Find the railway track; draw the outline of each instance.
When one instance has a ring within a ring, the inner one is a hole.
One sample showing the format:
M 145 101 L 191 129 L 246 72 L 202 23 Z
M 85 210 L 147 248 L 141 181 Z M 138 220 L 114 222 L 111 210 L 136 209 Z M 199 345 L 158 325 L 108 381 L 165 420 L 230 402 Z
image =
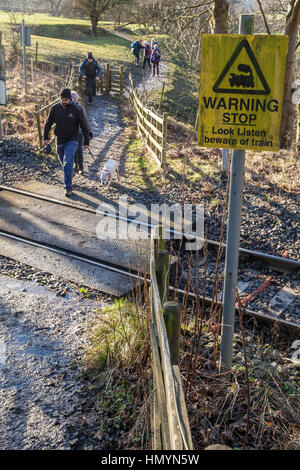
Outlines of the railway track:
M 300 271 L 300 261 L 295 260 L 285 257 L 276 256 L 269 254 L 244 248 L 240 248 L 239 251 L 241 257 L 248 257 L 264 263 L 272 268 L 277 270 L 280 272 L 296 272 Z M 99 210 L 74 204 L 69 202 L 56 199 L 17 188 L 0 185 L 0 191 L 8 191 L 25 196 L 55 204 L 56 204 L 96 215 L 102 214 Z M 103 212 L 102 215 L 116 218 L 123 221 L 132 223 L 134 219 L 131 219 L 114 214 L 108 214 Z M 209 247 L 218 249 L 220 245 L 218 241 L 207 239 L 206 242 Z M 147 227 L 150 231 L 154 226 L 150 224 L 145 224 L 139 221 L 139 224 Z M 226 251 L 226 246 L 223 242 L 221 245 L 223 250 Z
M 18 243 L 22 246 L 29 246 L 34 249 L 40 250 L 51 253 L 54 256 L 59 256 L 63 259 L 70 259 L 74 262 L 79 263 L 82 270 L 82 266 L 89 266 L 94 269 L 93 274 L 95 276 L 95 269 L 100 271 L 104 277 L 114 276 L 118 276 L 118 282 L 125 282 L 127 291 L 133 290 L 138 282 L 150 281 L 141 270 L 132 267 L 120 266 L 118 263 L 105 260 L 100 260 L 96 257 L 60 246 L 58 246 L 5 230 L 0 230 L 0 237 L 13 243 Z M 242 259 L 254 260 L 276 271 L 283 273 L 296 273 L 300 272 L 300 262 L 286 258 L 240 248 L 240 255 Z M 87 207 L 35 193 L 21 189 L 0 185 L 0 193 L 4 191 L 16 194 L 24 197 L 42 201 L 54 205 L 61 206 L 85 213 L 101 215 L 96 208 Z M 244 307 L 244 315 L 251 317 L 260 322 L 268 324 L 272 324 L 276 323 L 285 330 L 292 330 L 300 331 L 300 324 L 280 318 L 264 312 L 252 310 Z M 170 285 L 170 291 L 176 290 L 177 295 L 181 296 L 186 295 L 192 299 L 196 299 L 196 291 L 195 287 L 191 290 L 187 290 L 181 285 L 177 287 Z M 220 245 L 217 241 L 207 240 L 207 244 L 208 248 L 219 249 Z M 115 217 L 131 223 L 134 219 L 128 219 L 117 214 L 103 214 L 109 217 Z M 211 304 L 212 300 L 211 295 L 198 295 L 207 304 Z M 213 302 L 221 307 L 222 303 L 220 298 L 214 298 Z M 151 224 L 144 224 L 146 229 L 150 231 L 152 227 Z M 101 291 L 101 281 L 99 286 L 91 286 Z M 223 243 L 222 248 L 224 252 L 226 247 Z M 111 294 L 119 295 L 112 291 Z M 49 262 L 53 262 L 52 258 Z

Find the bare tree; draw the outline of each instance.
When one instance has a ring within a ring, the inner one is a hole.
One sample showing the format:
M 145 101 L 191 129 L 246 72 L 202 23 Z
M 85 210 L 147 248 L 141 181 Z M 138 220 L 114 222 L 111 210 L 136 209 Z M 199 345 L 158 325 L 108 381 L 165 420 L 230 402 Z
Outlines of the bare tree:
M 93 35 L 97 36 L 97 26 L 103 14 L 108 10 L 121 3 L 127 0 L 74 0 L 73 5 L 74 10 L 79 12 L 85 16 L 89 17 L 91 21 Z
M 60 9 L 62 5 L 63 0 L 48 0 L 49 4 L 50 2 L 51 14 L 54 16 L 59 16 L 60 12 Z
M 292 92 L 291 92 L 294 75 L 296 52 L 296 48 L 298 41 L 300 18 L 300 0 L 291 0 L 290 3 L 286 19 L 285 34 L 289 35 L 289 44 L 287 58 L 286 72 L 284 94 L 281 135 L 281 144 L 283 147 L 287 147 L 290 133 L 294 126 L 295 114 L 295 106 L 292 101 Z

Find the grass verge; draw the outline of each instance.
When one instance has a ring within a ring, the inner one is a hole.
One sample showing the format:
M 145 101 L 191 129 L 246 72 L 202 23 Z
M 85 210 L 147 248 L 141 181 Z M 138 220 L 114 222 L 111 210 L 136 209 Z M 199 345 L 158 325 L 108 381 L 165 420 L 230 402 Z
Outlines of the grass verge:
M 116 299 L 113 304 L 104 308 L 99 319 L 99 325 L 91 330 L 90 346 L 86 353 L 84 364 L 84 375 L 88 382 L 88 389 L 94 397 L 97 411 L 99 416 L 99 432 L 104 448 L 117 450 L 128 449 L 142 449 L 149 448 L 150 432 L 148 402 L 150 378 L 149 373 L 149 346 L 147 309 L 143 310 L 137 303 L 122 299 Z

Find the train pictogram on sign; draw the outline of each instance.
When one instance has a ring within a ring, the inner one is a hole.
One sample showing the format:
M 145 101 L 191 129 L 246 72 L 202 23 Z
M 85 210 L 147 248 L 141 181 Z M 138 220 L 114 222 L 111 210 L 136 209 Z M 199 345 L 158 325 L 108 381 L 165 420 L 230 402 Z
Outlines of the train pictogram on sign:
M 214 93 L 246 94 L 267 95 L 270 93 L 270 88 L 267 82 L 247 39 L 243 39 L 238 45 L 219 77 L 213 88 Z M 239 57 L 243 51 L 245 51 L 250 63 L 251 64 L 240 63 Z M 254 70 L 256 73 L 256 77 L 254 77 Z
M 252 70 L 250 66 L 246 64 L 241 64 L 237 67 L 239 71 L 243 72 L 243 74 L 239 74 L 231 73 L 230 75 L 229 82 L 231 87 L 238 86 L 240 86 L 244 88 L 254 88 L 254 83 L 253 74 Z

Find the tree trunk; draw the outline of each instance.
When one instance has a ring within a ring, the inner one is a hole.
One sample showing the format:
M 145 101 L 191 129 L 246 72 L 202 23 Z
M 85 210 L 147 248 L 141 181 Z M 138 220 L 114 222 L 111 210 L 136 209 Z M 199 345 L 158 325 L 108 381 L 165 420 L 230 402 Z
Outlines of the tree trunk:
M 292 95 L 291 91 L 294 78 L 294 68 L 298 35 L 298 31 L 300 20 L 300 0 L 291 0 L 290 5 L 290 9 L 287 16 L 285 31 L 285 34 L 289 36 L 289 43 L 287 56 L 285 81 L 282 118 L 281 131 L 281 147 L 287 148 L 291 139 L 289 135 L 293 132 L 295 119 L 295 106 L 292 102 Z
M 99 19 L 99 15 L 97 11 L 92 11 L 90 12 L 90 16 L 92 27 L 92 31 L 95 37 L 96 35 L 97 37 L 97 26 Z
M 226 0 L 215 0 L 214 2 L 213 17 L 213 32 L 216 34 L 226 34 L 228 31 L 228 18 L 229 2 Z
M 56 3 L 54 0 L 50 0 L 52 16 L 59 16 L 60 10 L 60 8 L 62 0 L 58 0 Z
M 229 4 L 227 0 L 215 0 L 214 4 L 213 17 L 213 33 L 218 34 L 228 34 L 228 16 Z M 228 172 L 228 161 L 229 153 L 228 149 L 222 149 L 222 177 L 226 176 Z

